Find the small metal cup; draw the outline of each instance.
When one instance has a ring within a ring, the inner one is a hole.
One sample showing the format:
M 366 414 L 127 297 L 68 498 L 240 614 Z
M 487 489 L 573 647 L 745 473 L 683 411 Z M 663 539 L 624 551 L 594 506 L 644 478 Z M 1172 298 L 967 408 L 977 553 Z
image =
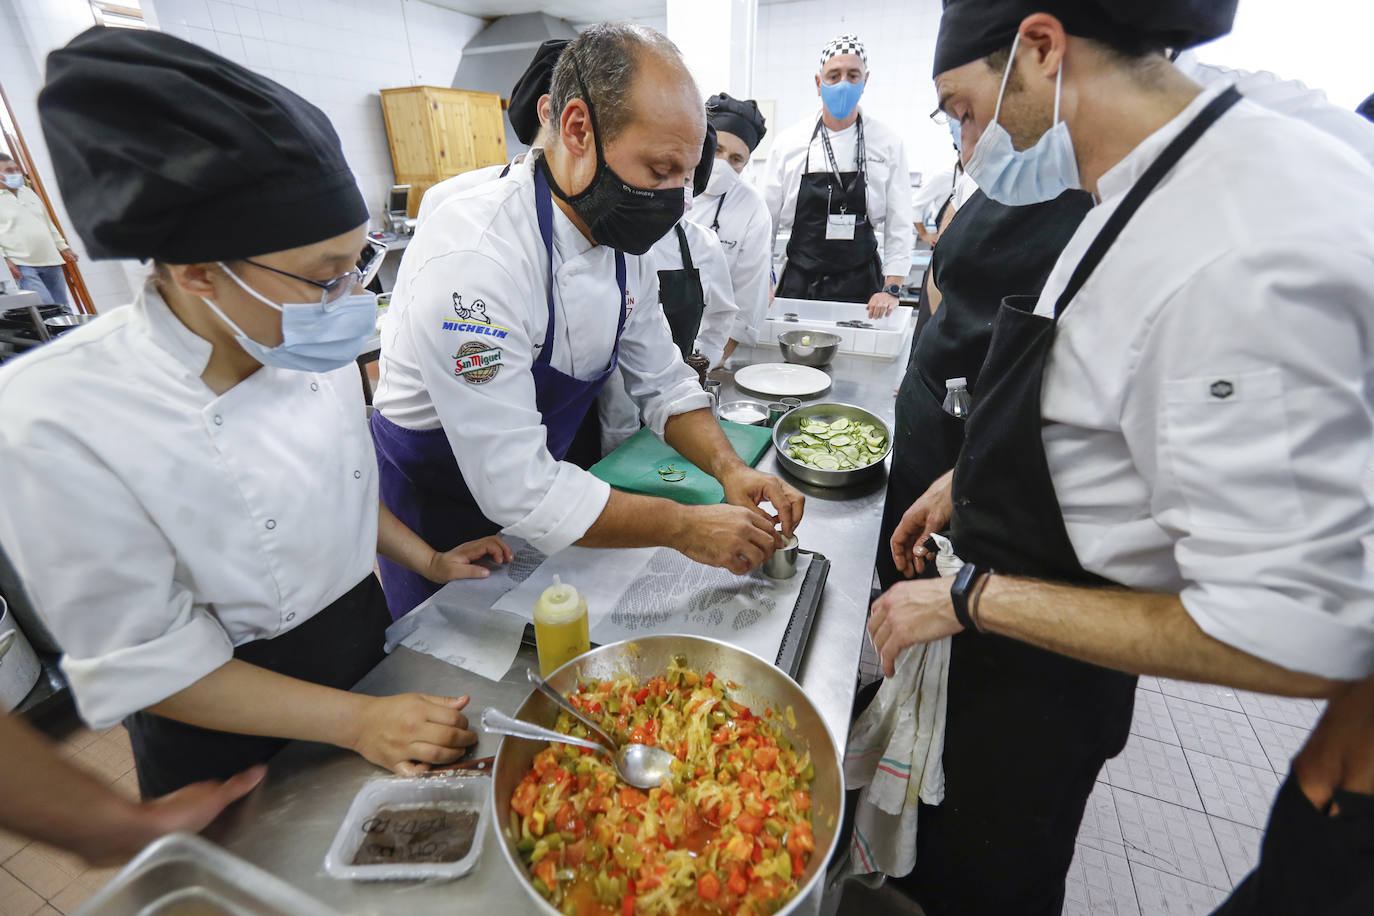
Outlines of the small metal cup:
M 788 539 L 783 547 L 776 550 L 773 554 L 762 566 L 763 573 L 772 579 L 788 579 L 795 575 L 797 568 L 797 561 L 799 546 L 798 540 L 795 535 Z
M 704 389 L 710 398 L 710 408 L 712 416 L 718 419 L 721 387 L 721 381 L 708 379 L 704 384 Z
M 779 403 L 785 405 L 788 411 L 789 411 L 799 408 L 802 404 L 800 399 L 793 397 L 784 397 L 779 400 Z
M 767 424 L 770 428 L 776 426 L 777 423 L 789 410 L 788 406 L 781 402 L 772 402 L 767 405 L 769 414 Z

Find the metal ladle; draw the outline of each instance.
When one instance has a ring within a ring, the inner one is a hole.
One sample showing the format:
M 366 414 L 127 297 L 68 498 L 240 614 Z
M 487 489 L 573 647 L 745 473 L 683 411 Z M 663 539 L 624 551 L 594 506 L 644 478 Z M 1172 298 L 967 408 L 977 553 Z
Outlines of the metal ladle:
M 481 723 L 484 730 L 493 733 L 530 740 L 556 742 L 589 749 L 605 756 L 612 761 L 621 779 L 629 785 L 646 790 L 660 785 L 670 774 L 673 755 L 663 749 L 635 743 L 627 743 L 614 751 L 598 742 L 567 735 L 517 719 L 492 708 L 487 708 L 482 712 Z

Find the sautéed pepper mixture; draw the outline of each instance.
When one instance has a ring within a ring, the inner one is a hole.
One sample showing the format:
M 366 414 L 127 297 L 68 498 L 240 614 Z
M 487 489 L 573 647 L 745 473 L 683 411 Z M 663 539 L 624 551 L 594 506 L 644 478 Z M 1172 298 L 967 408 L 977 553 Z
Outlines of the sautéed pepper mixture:
M 814 851 L 810 790 L 815 771 L 807 753 L 799 754 L 782 735 L 771 707 L 760 717 L 730 697 L 731 684 L 689 669 L 679 656 L 665 673 L 640 684 L 629 678 L 581 681 L 570 701 L 600 725 L 613 739 L 663 747 L 677 756 L 671 777 L 646 793 L 622 783 L 609 761 L 591 751 L 556 743 L 539 753 L 511 798 L 511 827 L 519 832 L 518 849 L 536 888 L 555 908 L 570 916 L 632 916 L 638 914 L 678 914 L 682 916 L 749 916 L 776 912 L 799 891 L 799 878 Z M 561 712 L 555 730 L 587 738 L 586 728 Z M 784 714 L 795 725 L 790 707 Z

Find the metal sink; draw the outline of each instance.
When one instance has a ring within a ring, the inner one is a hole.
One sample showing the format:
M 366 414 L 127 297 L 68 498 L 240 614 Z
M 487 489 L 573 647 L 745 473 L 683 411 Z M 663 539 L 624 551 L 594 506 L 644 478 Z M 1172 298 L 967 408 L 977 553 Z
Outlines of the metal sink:
M 109 883 L 78 909 L 72 916 L 255 916 L 340 916 L 337 912 L 323 905 L 288 884 L 199 837 L 179 833 L 154 842 L 115 875 Z

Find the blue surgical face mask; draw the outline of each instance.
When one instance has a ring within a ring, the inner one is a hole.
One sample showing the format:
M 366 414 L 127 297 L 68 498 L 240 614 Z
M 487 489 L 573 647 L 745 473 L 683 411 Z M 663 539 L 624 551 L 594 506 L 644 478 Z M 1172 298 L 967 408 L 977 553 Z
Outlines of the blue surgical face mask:
M 952 117 L 947 119 L 948 127 L 953 141 L 953 145 L 957 152 L 962 153 L 961 137 L 962 133 L 962 125 L 960 121 Z
M 22 173 L 12 173 L 4 175 L 4 183 L 6 187 L 12 190 L 17 190 L 24 185 L 24 177 Z
M 327 304 L 321 302 L 277 304 L 253 290 L 220 262 L 219 267 L 244 291 L 282 314 L 282 345 L 269 347 L 249 337 L 210 300 L 203 300 L 235 333 L 237 342 L 244 351 L 264 365 L 284 369 L 314 372 L 327 372 L 347 365 L 355 360 L 374 331 L 376 318 L 376 295 L 369 292 L 349 294 Z
M 1008 206 L 1021 206 L 1053 200 L 1066 190 L 1081 188 L 1076 158 L 1067 123 L 1059 119 L 1062 81 L 1062 61 L 1057 75 L 1053 125 L 1030 149 L 1015 151 L 1010 134 L 997 122 L 1020 34 L 1014 41 L 1004 74 L 993 120 L 977 141 L 965 170 L 983 192 L 993 200 Z
M 865 87 L 865 83 L 854 83 L 842 79 L 833 85 L 822 82 L 820 88 L 821 98 L 826 109 L 833 118 L 841 121 L 847 118 L 853 111 L 857 105 Z

